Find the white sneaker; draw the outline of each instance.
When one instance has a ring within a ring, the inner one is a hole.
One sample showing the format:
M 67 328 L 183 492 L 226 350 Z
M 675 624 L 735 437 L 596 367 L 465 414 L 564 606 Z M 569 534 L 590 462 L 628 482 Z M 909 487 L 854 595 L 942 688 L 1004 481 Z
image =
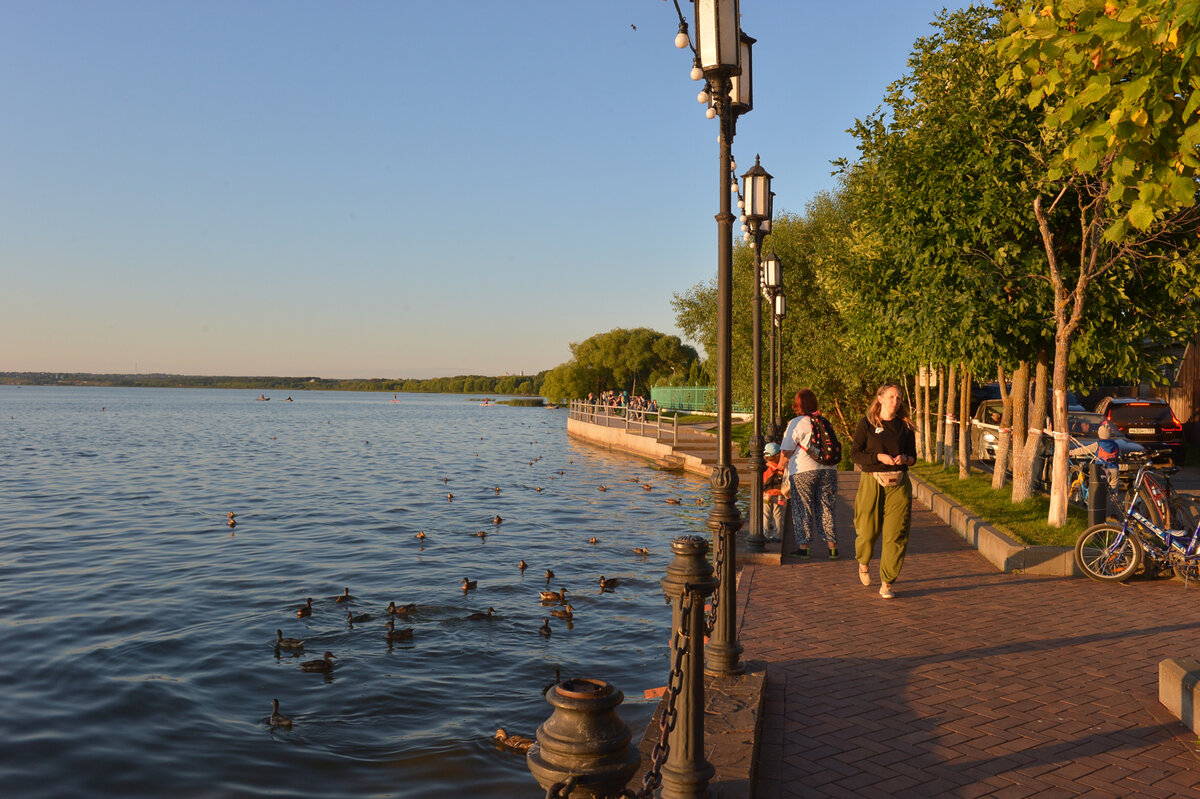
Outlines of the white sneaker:
M 879 591 L 881 598 L 886 599 L 890 599 L 894 597 L 894 596 L 889 583 L 883 583 Z

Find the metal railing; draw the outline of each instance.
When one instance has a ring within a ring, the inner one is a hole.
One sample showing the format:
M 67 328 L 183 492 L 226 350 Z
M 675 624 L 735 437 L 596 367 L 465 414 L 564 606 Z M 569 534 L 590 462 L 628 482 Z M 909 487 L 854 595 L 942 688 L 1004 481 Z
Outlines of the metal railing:
M 653 434 L 657 442 L 669 437 L 673 448 L 678 445 L 678 414 L 672 414 L 664 419 L 664 410 L 655 411 L 607 405 L 602 403 L 590 403 L 584 400 L 572 400 L 569 409 L 569 418 L 606 427 L 618 427 L 645 436 Z

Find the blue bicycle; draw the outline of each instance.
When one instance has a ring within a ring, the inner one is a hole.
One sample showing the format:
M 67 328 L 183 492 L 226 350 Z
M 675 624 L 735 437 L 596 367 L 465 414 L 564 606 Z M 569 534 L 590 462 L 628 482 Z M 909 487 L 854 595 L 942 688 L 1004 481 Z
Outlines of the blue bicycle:
M 1186 525 L 1180 529 L 1166 529 L 1148 517 L 1142 505 L 1148 496 L 1143 489 L 1151 463 L 1147 462 L 1140 467 L 1131 487 L 1129 503 L 1120 522 L 1106 522 L 1092 526 L 1083 532 L 1076 542 L 1074 556 L 1076 564 L 1091 579 L 1108 582 L 1123 582 L 1145 565 L 1148 571 L 1157 572 L 1172 569 L 1185 583 L 1200 579 L 1200 500 L 1182 495 L 1172 496 L 1169 516 L 1172 521 Z

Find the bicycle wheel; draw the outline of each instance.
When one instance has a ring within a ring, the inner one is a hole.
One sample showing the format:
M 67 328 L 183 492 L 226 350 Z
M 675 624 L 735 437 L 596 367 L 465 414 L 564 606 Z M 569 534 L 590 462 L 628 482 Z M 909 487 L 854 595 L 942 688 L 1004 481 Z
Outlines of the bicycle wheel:
M 1187 495 L 1178 494 L 1173 496 L 1170 501 L 1171 527 L 1185 530 L 1189 533 L 1193 532 L 1200 521 L 1200 498 Z
M 1143 554 L 1142 544 L 1133 533 L 1125 534 L 1120 526 L 1107 523 L 1102 523 L 1091 527 L 1084 531 L 1077 540 L 1074 551 L 1075 564 L 1091 579 L 1108 582 L 1123 582 L 1139 569 Z
M 1187 583 L 1200 583 L 1200 564 L 1195 561 L 1190 561 L 1185 563 L 1179 563 L 1173 564 L 1173 569 L 1176 576 Z

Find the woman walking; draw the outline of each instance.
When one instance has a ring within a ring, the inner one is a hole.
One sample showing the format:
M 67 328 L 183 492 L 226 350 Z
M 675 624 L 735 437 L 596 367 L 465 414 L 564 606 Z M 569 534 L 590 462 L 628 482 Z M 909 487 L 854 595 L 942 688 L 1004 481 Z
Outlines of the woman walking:
M 812 415 L 818 413 L 817 397 L 809 388 L 799 390 L 794 398 L 793 409 L 797 416 L 791 420 L 782 438 L 781 464 L 786 464 L 786 472 L 791 484 L 791 506 L 796 549 L 791 552 L 792 556 L 807 559 L 813 531 L 819 531 L 828 547 L 830 560 L 838 559 L 834 520 L 834 505 L 837 493 L 837 466 L 822 464 L 809 454 L 816 450 Z
M 869 566 L 876 540 L 882 538 L 880 558 L 880 596 L 885 599 L 894 598 L 892 587 L 902 568 L 910 531 L 912 490 L 907 470 L 916 460 L 915 435 L 899 386 L 886 383 L 878 389 L 865 417 L 859 421 L 852 440 L 851 460 L 862 469 L 854 510 L 856 534 L 855 552 L 861 584 L 870 585 Z

